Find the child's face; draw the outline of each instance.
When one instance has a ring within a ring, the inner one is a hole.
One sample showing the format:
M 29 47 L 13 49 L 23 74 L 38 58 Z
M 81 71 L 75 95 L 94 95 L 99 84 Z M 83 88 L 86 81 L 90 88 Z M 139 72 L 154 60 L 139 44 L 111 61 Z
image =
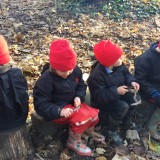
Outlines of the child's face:
M 63 78 L 67 78 L 73 71 L 73 69 L 68 71 L 63 71 L 55 70 L 55 71 L 59 76 Z
M 117 67 L 122 65 L 122 57 L 120 57 L 113 65 L 113 67 Z

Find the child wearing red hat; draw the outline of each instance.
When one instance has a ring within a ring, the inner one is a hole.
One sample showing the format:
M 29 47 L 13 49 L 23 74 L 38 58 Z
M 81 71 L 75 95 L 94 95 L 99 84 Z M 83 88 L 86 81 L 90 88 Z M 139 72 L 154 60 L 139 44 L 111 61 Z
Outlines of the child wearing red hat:
M 143 99 L 154 103 L 158 106 L 160 106 L 160 74 L 159 70 L 160 66 L 160 40 L 156 42 L 155 42 L 152 44 L 151 44 L 149 49 L 147 50 L 142 54 L 135 59 L 135 75 L 141 86 L 140 93 Z
M 6 41 L 2 35 L 0 35 L 0 131 L 3 131 L 13 129 L 25 124 L 28 113 L 28 99 L 27 88 L 27 84 L 26 80 L 21 71 L 21 70 L 16 67 L 13 67 L 10 62 L 10 56 L 8 46 Z
M 41 115 L 45 120 L 60 124 L 69 124 L 69 137 L 67 141 L 67 147 L 73 150 L 77 153 L 84 156 L 91 156 L 92 154 L 91 149 L 81 142 L 81 134 L 87 130 L 90 135 L 94 136 L 95 132 L 94 131 L 94 126 L 99 122 L 98 115 L 98 109 L 91 108 L 84 103 L 86 91 L 86 85 L 82 78 L 82 73 L 80 69 L 76 64 L 76 54 L 72 48 L 67 40 L 63 39 L 58 39 L 60 40 L 53 41 L 50 46 L 50 52 L 49 56 L 50 66 L 47 70 L 44 71 L 36 83 L 33 91 L 34 99 L 34 103 L 35 109 L 39 115 Z
M 92 68 L 91 73 L 87 81 L 89 88 L 91 96 L 91 105 L 96 108 L 98 108 L 101 112 L 110 114 L 106 118 L 106 128 L 107 130 L 105 134 L 108 137 L 112 139 L 113 144 L 117 145 L 122 144 L 122 140 L 118 132 L 118 127 L 122 121 L 128 128 L 132 124 L 131 119 L 132 112 L 131 106 L 137 105 L 140 101 L 137 103 L 133 103 L 133 93 L 129 92 L 129 87 L 132 86 L 136 92 L 139 90 L 139 84 L 137 83 L 135 78 L 131 75 L 126 67 L 122 62 L 122 54 L 123 52 L 119 46 L 113 43 L 109 40 L 103 40 L 94 46 L 94 52 L 95 56 L 98 61 L 94 64 Z

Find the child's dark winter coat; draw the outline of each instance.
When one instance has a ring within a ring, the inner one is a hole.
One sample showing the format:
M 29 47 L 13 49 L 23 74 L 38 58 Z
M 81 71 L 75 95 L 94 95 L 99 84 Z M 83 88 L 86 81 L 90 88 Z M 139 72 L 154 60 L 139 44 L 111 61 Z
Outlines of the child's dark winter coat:
M 129 86 L 132 84 L 130 83 L 137 80 L 129 73 L 128 69 L 124 65 L 117 67 L 113 69 L 113 72 L 109 73 L 107 71 L 105 67 L 99 63 L 97 63 L 97 64 L 93 70 L 92 71 L 90 76 L 88 80 L 88 83 L 91 94 L 91 98 L 92 106 L 99 108 L 106 108 L 108 103 L 109 104 L 112 103 L 120 99 L 120 95 L 118 94 L 117 89 L 118 87 L 124 85 Z
M 12 67 L 13 66 L 9 64 L 10 60 L 10 57 L 7 43 L 3 36 L 0 35 L 0 131 L 13 129 L 24 124 L 25 124 L 28 113 L 28 103 L 27 82 L 20 69 Z
M 82 73 L 79 67 L 75 67 L 72 73 L 65 79 L 59 76 L 54 72 L 49 69 L 45 71 L 37 82 L 34 88 L 34 99 L 35 109 L 37 113 L 44 117 L 47 120 L 52 120 L 60 118 L 60 117 L 59 113 L 62 108 L 69 104 L 73 104 L 73 101 L 76 96 L 80 97 L 82 102 L 84 102 L 86 91 L 86 86 L 83 80 L 82 79 Z
M 4 66 L 0 68 L 0 130 L 7 130 L 12 129 L 24 124 L 26 120 L 28 112 L 28 100 L 27 87 L 27 83 L 20 69 L 16 68 L 12 68 L 12 66 L 8 65 L 4 65 Z
M 150 99 L 152 99 L 158 102 L 159 99 L 159 105 L 160 103 L 160 70 L 159 72 L 160 66 L 160 47 L 159 48 L 159 52 L 155 49 L 158 48 L 158 42 L 156 42 L 152 44 L 149 49 L 135 59 L 135 75 L 141 86 L 140 90 L 141 92 L 142 97 L 149 100 Z M 160 45 L 160 41 L 159 44 Z

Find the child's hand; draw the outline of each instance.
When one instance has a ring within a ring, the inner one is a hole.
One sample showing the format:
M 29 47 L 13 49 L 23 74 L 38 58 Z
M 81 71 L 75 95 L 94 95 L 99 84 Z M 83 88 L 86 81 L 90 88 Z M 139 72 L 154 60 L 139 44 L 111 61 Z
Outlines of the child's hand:
M 129 91 L 127 86 L 121 86 L 117 88 L 117 92 L 121 95 L 123 95 L 127 92 Z
M 65 117 L 66 118 L 70 116 L 73 112 L 73 109 L 69 108 L 65 108 L 61 110 L 60 115 L 61 117 Z
M 137 92 L 138 91 L 140 87 L 140 85 L 138 83 L 134 82 L 131 83 L 131 84 L 134 88 Z
M 75 97 L 74 100 L 74 106 L 77 107 L 81 105 L 81 101 L 79 97 Z

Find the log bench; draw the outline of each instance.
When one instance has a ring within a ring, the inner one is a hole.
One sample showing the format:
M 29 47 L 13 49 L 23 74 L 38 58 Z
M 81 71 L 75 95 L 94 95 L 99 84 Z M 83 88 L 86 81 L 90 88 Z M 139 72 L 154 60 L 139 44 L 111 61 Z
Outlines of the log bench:
M 24 125 L 15 129 L 7 131 L 0 131 L 0 160 L 15 160 L 32 159 L 34 156 L 34 150 L 31 142 L 30 137 L 27 130 L 26 125 Z
M 154 111 L 151 115 L 150 118 L 146 123 L 146 125 L 145 125 L 151 136 L 151 138 L 152 138 L 157 141 L 160 142 L 160 108 L 158 107 L 156 107 Z M 152 107 L 151 105 L 150 107 Z
M 56 160 L 55 156 L 60 157 L 58 156 L 62 157 L 59 159 L 65 159 L 67 158 L 62 158 L 65 152 L 66 152 L 69 157 L 72 157 L 72 160 L 82 160 L 80 159 L 87 160 L 91 160 L 94 158 L 92 157 L 87 157 L 89 156 L 84 157 L 77 154 L 73 151 L 69 149 L 66 149 L 66 142 L 68 138 L 68 130 L 69 126 L 67 125 L 56 124 L 54 123 L 45 121 L 45 120 L 34 111 L 34 112 L 31 113 L 31 118 L 33 127 L 39 135 L 42 135 L 42 137 L 40 136 L 42 139 L 43 142 L 43 137 L 50 135 L 53 139 L 50 141 L 54 141 L 54 146 L 56 146 L 56 151 L 57 149 L 58 155 L 57 153 L 53 156 Z M 63 154 L 62 150 L 64 149 L 65 151 Z M 61 152 L 61 156 L 60 154 Z
M 34 128 L 39 135 L 46 136 L 50 135 L 51 136 L 55 139 L 60 136 L 63 136 L 64 131 L 65 133 L 67 132 L 69 127 L 67 126 L 69 125 L 58 124 L 51 122 L 46 121 L 42 118 L 44 117 L 42 117 L 35 112 L 37 111 L 32 111 L 31 116 L 32 124 Z

